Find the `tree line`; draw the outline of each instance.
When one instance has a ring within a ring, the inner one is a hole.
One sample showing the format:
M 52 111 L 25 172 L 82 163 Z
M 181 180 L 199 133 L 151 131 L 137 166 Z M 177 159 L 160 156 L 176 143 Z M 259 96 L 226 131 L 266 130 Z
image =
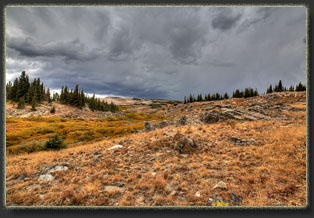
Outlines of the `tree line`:
M 32 83 L 29 80 L 29 76 L 23 71 L 20 76 L 20 77 L 15 79 L 13 83 L 11 81 L 7 83 L 6 88 L 6 98 L 13 101 L 18 102 L 19 102 L 18 107 L 19 109 L 24 108 L 26 102 L 27 103 L 32 104 L 32 110 L 35 110 L 36 103 L 40 103 L 45 100 L 49 102 L 51 102 L 50 92 L 49 88 L 45 89 L 43 82 L 40 81 L 40 78 L 35 78 Z
M 88 97 L 83 90 L 79 90 L 79 85 L 77 84 L 74 89 L 69 90 L 67 86 L 62 86 L 60 96 L 58 93 L 54 93 L 52 97 L 49 88 L 45 89 L 43 82 L 40 81 L 40 78 L 35 78 L 33 82 L 29 82 L 29 76 L 23 71 L 20 76 L 20 77 L 15 79 L 13 83 L 11 81 L 6 84 L 6 98 L 13 101 L 18 102 L 18 109 L 24 108 L 26 102 L 27 103 L 32 104 L 32 110 L 36 110 L 35 106 L 39 103 L 47 100 L 49 104 L 52 101 L 60 101 L 60 103 L 69 105 L 81 108 L 87 105 L 93 111 L 109 111 L 114 112 L 118 111 L 118 107 L 113 103 L 108 104 L 107 102 L 103 101 L 99 98 L 95 98 L 95 93 L 92 97 Z
M 280 79 L 278 83 L 278 84 L 275 85 L 273 89 L 272 85 L 271 83 L 269 87 L 266 92 L 267 93 L 277 92 L 290 91 L 306 91 L 306 87 L 304 83 L 304 86 L 300 81 L 296 86 L 295 88 L 293 85 L 290 85 L 289 89 L 288 89 L 282 85 L 282 81 Z
M 225 99 L 229 99 L 229 97 L 227 93 L 226 93 L 223 95 L 222 95 L 218 93 L 212 94 L 212 95 L 209 93 L 204 95 L 204 99 L 202 94 L 198 94 L 197 97 L 191 94 L 187 97 L 185 95 L 184 100 L 184 104 L 192 102 L 197 102 L 208 101 L 221 100 Z
M 184 104 L 192 102 L 212 101 L 219 100 L 229 99 L 229 97 L 227 93 L 223 95 L 219 94 L 220 93 L 216 93 L 212 95 L 208 94 L 205 94 L 204 99 L 202 95 L 203 94 L 198 94 L 197 97 L 191 94 L 188 96 L 184 96 Z M 278 83 L 274 87 L 273 89 L 272 85 L 270 85 L 266 92 L 267 93 L 288 91 L 306 91 L 306 86 L 300 82 L 298 83 L 295 88 L 292 84 L 288 89 L 282 85 L 282 81 L 280 79 Z M 239 90 L 239 89 L 235 90 L 232 95 L 232 98 L 247 98 L 256 96 L 260 96 L 256 88 L 254 91 L 251 87 L 248 87 L 243 90 Z

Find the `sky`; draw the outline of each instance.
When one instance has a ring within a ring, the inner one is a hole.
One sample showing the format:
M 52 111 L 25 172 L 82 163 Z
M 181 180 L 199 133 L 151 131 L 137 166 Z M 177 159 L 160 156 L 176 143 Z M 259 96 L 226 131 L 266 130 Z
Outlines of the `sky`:
M 74 88 L 76 84 L 87 93 L 95 93 L 99 96 L 116 96 L 163 99 L 183 100 L 184 96 L 210 93 L 232 94 L 236 89 L 242 90 L 248 87 L 257 88 L 260 94 L 264 93 L 270 84 L 277 84 L 280 79 L 285 87 L 306 81 L 306 7 L 110 7 L 106 7 L 7 7 L 5 28 L 6 36 L 6 82 L 12 81 L 24 71 L 28 74 L 31 80 L 38 77 L 44 82 L 45 87 L 55 91 L 66 85 L 70 88 Z

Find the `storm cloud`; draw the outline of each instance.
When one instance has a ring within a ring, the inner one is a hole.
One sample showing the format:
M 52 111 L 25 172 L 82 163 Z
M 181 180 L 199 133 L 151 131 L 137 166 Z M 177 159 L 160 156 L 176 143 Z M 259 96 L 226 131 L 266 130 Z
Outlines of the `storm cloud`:
M 40 77 L 47 87 L 53 90 L 59 90 L 63 84 L 72 88 L 77 84 L 86 92 L 101 95 L 172 99 L 182 100 L 185 95 L 202 93 L 227 92 L 230 96 L 235 89 L 243 89 L 250 86 L 263 93 L 270 84 L 277 83 L 280 78 L 285 86 L 295 85 L 300 81 L 304 83 L 306 78 L 306 7 L 300 7 L 6 7 L 6 81 L 13 81 L 22 71 L 26 71 L 31 78 Z

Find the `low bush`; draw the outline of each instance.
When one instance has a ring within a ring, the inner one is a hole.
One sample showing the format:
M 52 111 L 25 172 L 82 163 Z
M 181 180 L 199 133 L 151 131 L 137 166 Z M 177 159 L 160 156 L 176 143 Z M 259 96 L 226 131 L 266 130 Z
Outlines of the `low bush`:
M 54 105 L 50 111 L 50 113 L 55 113 L 55 108 Z
M 66 148 L 66 146 L 62 139 L 60 138 L 59 138 L 58 134 L 56 134 L 46 142 L 45 145 L 46 150 L 58 150 L 64 148 Z

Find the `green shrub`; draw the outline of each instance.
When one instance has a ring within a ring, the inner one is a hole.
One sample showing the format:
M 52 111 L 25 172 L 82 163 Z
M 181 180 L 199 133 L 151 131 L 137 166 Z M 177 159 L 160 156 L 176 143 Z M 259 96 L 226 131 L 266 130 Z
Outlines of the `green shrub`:
M 50 113 L 55 113 L 55 108 L 54 105 L 50 111 Z
M 53 137 L 48 140 L 45 144 L 46 150 L 58 150 L 64 148 L 66 148 L 66 146 L 63 141 L 63 140 L 59 138 L 58 134 L 55 134 Z

